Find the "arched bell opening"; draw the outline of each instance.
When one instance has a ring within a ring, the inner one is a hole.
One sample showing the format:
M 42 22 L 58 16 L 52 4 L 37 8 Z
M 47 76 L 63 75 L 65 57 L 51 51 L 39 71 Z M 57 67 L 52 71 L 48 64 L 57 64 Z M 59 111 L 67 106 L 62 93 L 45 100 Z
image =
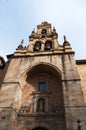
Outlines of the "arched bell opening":
M 47 30 L 45 29 L 43 29 L 41 33 L 42 34 L 47 34 Z
M 41 47 L 41 42 L 40 41 L 36 41 L 34 45 L 33 51 L 40 51 Z
M 49 41 L 49 40 L 45 42 L 45 46 L 44 49 L 47 50 L 52 50 L 53 48 L 52 41 Z

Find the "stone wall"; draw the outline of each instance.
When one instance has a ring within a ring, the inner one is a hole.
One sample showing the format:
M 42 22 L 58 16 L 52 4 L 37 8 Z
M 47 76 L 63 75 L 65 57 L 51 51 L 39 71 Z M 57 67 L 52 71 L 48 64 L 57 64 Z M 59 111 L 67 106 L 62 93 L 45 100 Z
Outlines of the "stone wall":
M 18 113 L 19 107 L 20 109 L 22 103 L 24 103 L 23 99 L 28 95 L 26 95 L 28 84 L 26 81 L 27 73 L 31 70 L 33 70 L 34 66 L 41 65 L 39 64 L 44 64 L 48 66 L 50 66 L 56 70 L 56 72 L 58 76 L 58 72 L 61 76 L 62 86 L 64 102 L 65 111 L 66 127 L 67 130 L 76 130 L 77 126 L 77 120 L 78 118 L 82 120 L 83 122 L 83 130 L 85 130 L 86 129 L 86 125 L 85 121 L 86 119 L 85 115 L 86 111 L 85 106 L 85 92 L 84 92 L 85 88 L 85 66 L 81 67 L 81 66 L 76 67 L 75 59 L 73 54 L 55 55 L 56 54 L 52 55 L 48 54 L 50 55 L 44 55 L 25 57 L 15 57 L 12 59 L 11 60 L 4 78 L 0 93 L 0 107 L 13 107 Z M 38 119 L 39 118 L 38 122 L 36 122 L 37 120 L 35 116 L 35 115 L 32 117 L 16 117 L 13 111 L 11 111 L 11 115 L 9 117 L 8 121 L 1 123 L 1 129 L 3 126 L 3 129 L 1 130 L 5 130 L 6 126 L 8 129 L 9 130 L 19 130 L 32 129 L 37 126 L 39 125 L 43 125 L 47 127 L 47 125 L 51 124 L 53 122 L 53 123 L 49 129 L 48 127 L 48 129 L 53 130 L 54 126 L 57 128 L 55 128 L 56 130 L 58 129 L 62 130 L 63 129 L 62 125 L 59 124 L 63 122 L 62 121 L 61 119 L 61 122 L 54 122 L 56 119 L 52 119 L 54 118 L 54 116 L 49 117 L 49 121 L 46 116 L 46 118 L 41 118 L 41 120 L 39 115 Z M 54 124 L 54 123 L 61 125 L 59 126 Z M 48 122 L 47 124 L 42 121 Z M 33 122 L 32 124 L 28 124 L 31 122 Z M 9 129 L 9 123 L 11 123 Z M 42 123 L 37 123 L 41 121 Z M 15 124 L 16 122 L 16 127 L 14 126 Z M 78 67 L 78 71 L 77 73 L 77 69 Z M 82 73 L 82 69 L 83 67 L 83 71 Z M 30 90 L 31 89 L 27 90 L 30 91 Z M 84 97 L 83 94 L 83 92 L 84 93 Z M 59 116 L 55 117 L 55 118 L 56 118 Z M 2 109 L 1 112 L 2 114 Z M 11 121 L 9 120 L 12 119 Z M 79 75 L 80 73 L 80 77 Z M 26 89 L 26 93 L 25 91 Z M 5 129 L 4 127 L 5 125 Z
M 77 66 L 78 72 L 80 76 L 81 81 L 82 91 L 84 95 L 84 99 L 86 104 L 86 64 L 78 64 Z

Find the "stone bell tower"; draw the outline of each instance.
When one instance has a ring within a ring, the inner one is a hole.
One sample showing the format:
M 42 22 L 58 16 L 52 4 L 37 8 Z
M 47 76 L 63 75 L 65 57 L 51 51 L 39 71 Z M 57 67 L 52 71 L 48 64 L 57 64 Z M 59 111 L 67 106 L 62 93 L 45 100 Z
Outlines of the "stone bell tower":
M 21 44 L 18 46 L 14 54 L 10 55 L 7 56 L 8 60 L 6 68 L 6 73 L 3 82 L 1 86 L 0 97 L 0 106 L 1 118 L 1 122 L 0 126 L 1 130 L 57 130 L 76 130 L 77 126 L 76 122 L 78 118 L 85 118 L 85 116 L 84 116 L 86 112 L 84 99 L 82 91 L 80 79 L 79 75 L 77 71 L 76 64 L 74 57 L 74 52 L 73 52 L 69 42 L 67 40 L 65 35 L 63 45 L 58 44 L 58 35 L 55 28 L 52 28 L 51 24 L 48 23 L 44 21 L 39 25 L 37 27 L 37 31 L 33 30 L 30 36 L 29 37 L 29 43 L 27 47 L 23 47 L 24 40 L 22 40 Z M 83 126 L 83 130 L 85 130 L 86 126 L 84 124 Z

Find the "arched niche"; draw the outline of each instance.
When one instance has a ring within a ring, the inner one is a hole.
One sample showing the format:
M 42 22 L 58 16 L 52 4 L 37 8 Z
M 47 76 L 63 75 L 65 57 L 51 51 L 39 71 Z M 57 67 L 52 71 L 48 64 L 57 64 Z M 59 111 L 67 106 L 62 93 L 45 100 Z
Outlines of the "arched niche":
M 39 71 L 43 73 L 43 69 L 44 70 L 48 72 L 53 72 L 53 74 L 57 75 L 60 80 L 62 77 L 62 73 L 60 69 L 54 65 L 46 62 L 40 62 L 36 64 L 35 64 L 27 69 L 26 69 L 22 75 L 22 77 L 27 77 L 24 75 L 30 76 L 28 75 L 32 75 L 32 71 L 34 74 L 34 72 L 39 73 L 38 69 L 39 70 L 41 70 Z
M 47 34 L 47 29 L 42 29 L 41 35 L 42 34 Z
M 47 50 L 52 50 L 53 48 L 52 41 L 48 40 L 45 42 L 45 44 L 44 49 Z
M 27 84 L 26 84 L 24 89 L 22 102 L 23 102 L 28 105 L 29 102 L 31 106 L 33 106 L 32 103 L 32 102 L 34 103 L 35 101 L 35 106 L 34 111 L 32 107 L 32 111 L 33 112 L 38 112 L 37 107 L 38 102 L 40 98 L 42 98 L 45 100 L 41 102 L 42 106 L 43 106 L 44 103 L 45 107 L 45 112 L 50 112 L 55 113 L 57 111 L 62 111 L 63 108 L 64 110 L 63 94 L 62 88 L 61 75 L 61 71 L 56 67 L 50 64 L 45 63 L 42 63 L 38 64 L 28 69 L 26 73 L 25 80 Z M 42 86 L 42 88 L 40 87 L 39 89 L 40 82 Z M 40 102 L 39 103 L 40 105 Z
M 33 51 L 40 51 L 41 47 L 41 42 L 40 41 L 36 41 L 33 48 Z
M 43 98 L 39 98 L 37 102 L 37 112 L 45 112 L 45 99 Z

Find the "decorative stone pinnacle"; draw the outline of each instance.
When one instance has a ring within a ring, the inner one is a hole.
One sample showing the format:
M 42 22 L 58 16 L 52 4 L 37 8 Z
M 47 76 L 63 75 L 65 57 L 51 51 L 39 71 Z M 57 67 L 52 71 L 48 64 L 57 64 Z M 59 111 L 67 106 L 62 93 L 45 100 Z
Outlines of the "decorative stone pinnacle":
M 64 45 L 70 45 L 70 44 L 67 40 L 66 36 L 64 34 Z
M 67 41 L 65 34 L 64 36 L 64 42 Z
M 24 43 L 24 39 L 22 39 L 21 44 L 22 46 Z
M 53 26 L 53 29 L 55 29 L 55 26 Z
M 53 27 L 53 31 L 56 32 L 56 30 L 54 26 Z
M 35 32 L 35 28 L 33 28 L 32 34 L 36 33 Z

